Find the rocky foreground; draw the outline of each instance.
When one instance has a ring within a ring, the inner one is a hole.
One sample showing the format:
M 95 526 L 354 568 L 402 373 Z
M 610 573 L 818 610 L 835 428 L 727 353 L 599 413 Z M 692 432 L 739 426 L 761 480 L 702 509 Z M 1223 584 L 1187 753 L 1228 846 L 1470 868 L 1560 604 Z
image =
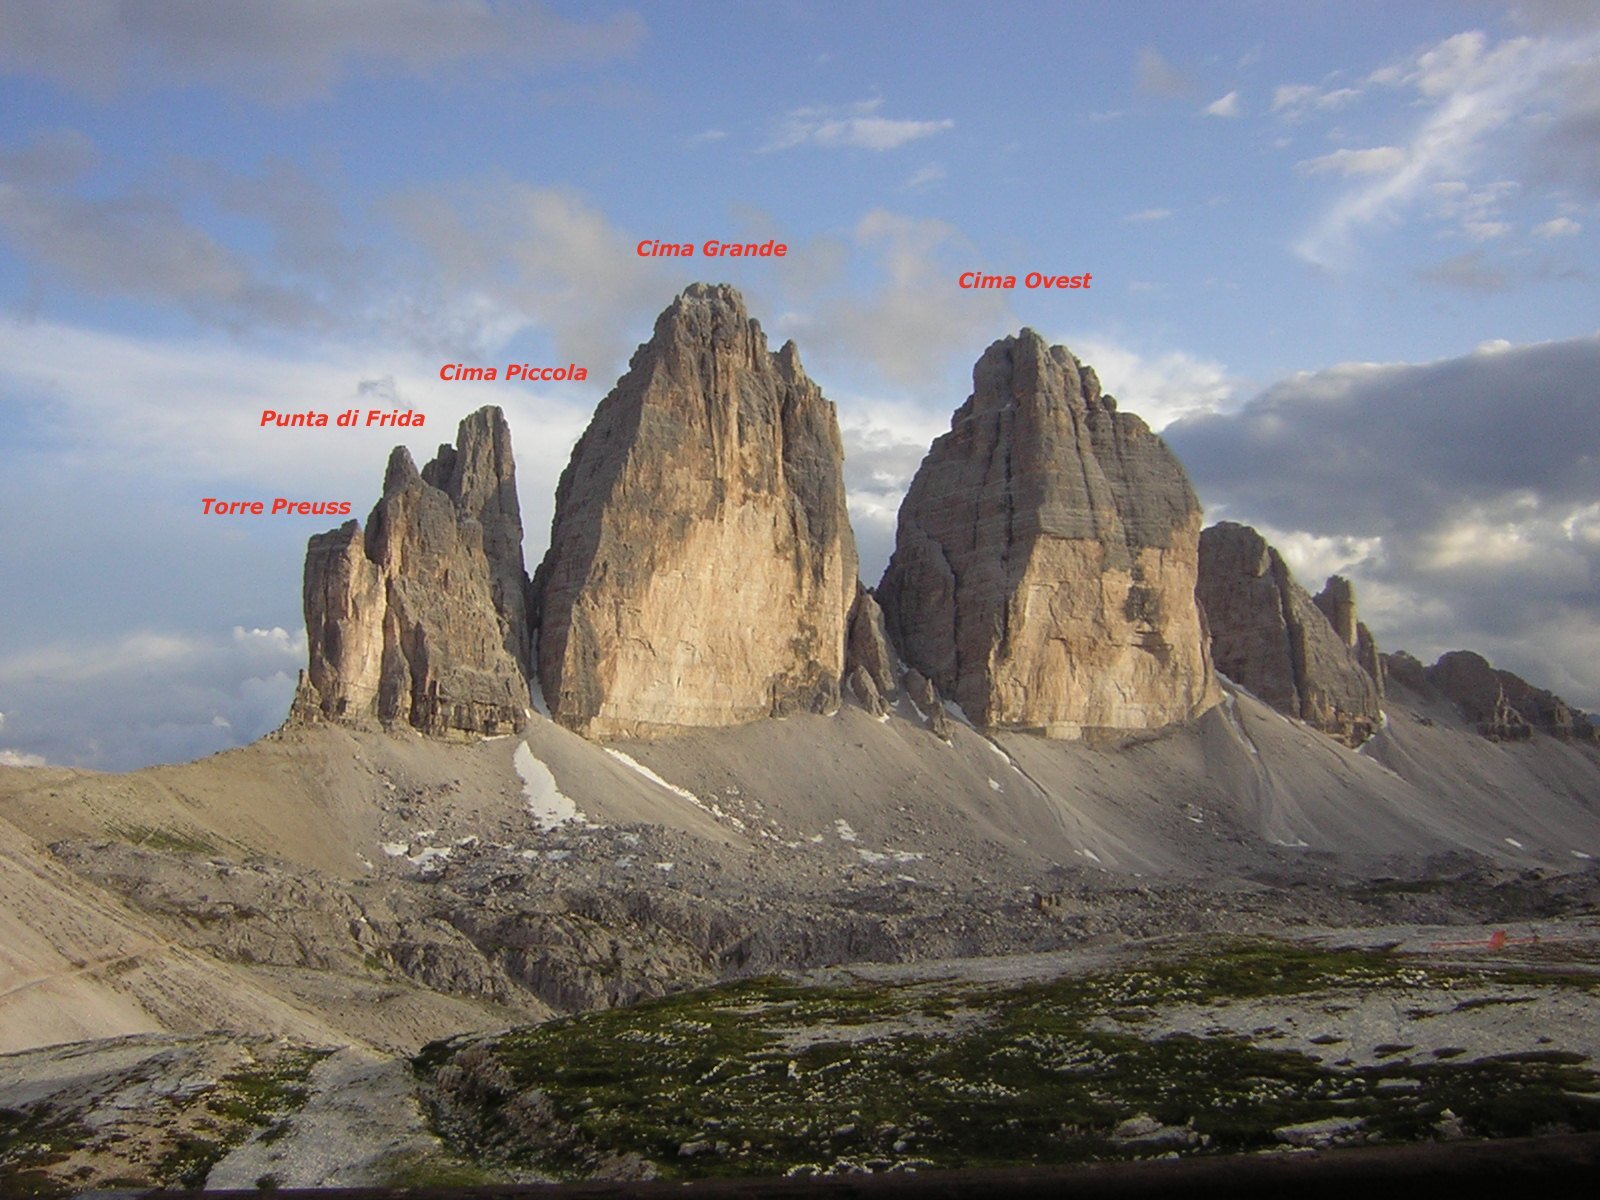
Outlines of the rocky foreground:
M 720 1175 L 807 1176 L 1094 1162 L 1600 1130 L 1600 921 L 1526 923 L 1512 942 L 1481 926 L 1320 933 L 1295 940 L 1163 938 L 1096 950 L 765 976 L 529 1027 L 432 1043 L 407 1060 L 324 1046 L 200 1035 L 151 1035 L 0 1056 L 0 1185 L 8 1195 L 46 1195 L 92 1186 L 284 1187 L 457 1185 L 573 1179 L 687 1179 Z

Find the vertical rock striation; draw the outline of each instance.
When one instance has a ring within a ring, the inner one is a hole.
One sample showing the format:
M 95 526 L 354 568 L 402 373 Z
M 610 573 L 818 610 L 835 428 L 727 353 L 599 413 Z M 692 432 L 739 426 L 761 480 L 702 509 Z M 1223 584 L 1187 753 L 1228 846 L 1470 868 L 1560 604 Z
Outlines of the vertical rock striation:
M 559 482 L 549 550 L 535 575 L 538 676 L 553 717 L 589 737 L 648 736 L 686 728 L 729 725 L 796 710 L 829 710 L 837 705 L 850 615 L 857 599 L 857 555 L 846 512 L 841 445 L 834 408 L 805 374 L 792 341 L 775 353 L 731 286 L 691 285 L 658 319 L 652 338 L 635 353 L 627 373 L 599 406 Z
M 896 549 L 877 593 L 891 636 L 909 665 L 982 726 L 1034 730 L 1056 737 L 1076 737 L 1085 731 L 1149 729 L 1196 716 L 1217 699 L 1195 588 L 1201 509 L 1176 457 L 1137 417 L 1119 412 L 1094 375 L 1061 346 L 1050 347 L 1030 329 L 991 345 L 974 368 L 974 392 L 954 414 L 950 432 L 935 440 L 900 509 Z
M 1354 747 L 1372 735 L 1382 722 L 1376 643 L 1356 619 L 1354 592 L 1347 580 L 1334 576 L 1315 601 L 1292 577 L 1280 554 L 1253 528 L 1224 521 L 1205 530 L 1200 539 L 1198 595 L 1210 627 L 1212 656 L 1218 670 L 1272 706 Z M 1365 668 L 1359 654 L 1369 655 L 1377 670 Z
M 309 539 L 303 597 L 310 662 L 301 679 L 292 718 L 408 724 L 429 734 L 490 733 L 518 728 L 527 713 L 529 631 L 521 527 L 509 433 L 499 408 L 484 408 L 461 421 L 455 446 L 444 445 L 420 473 L 403 446 L 392 451 L 381 496 L 363 532 L 357 521 Z

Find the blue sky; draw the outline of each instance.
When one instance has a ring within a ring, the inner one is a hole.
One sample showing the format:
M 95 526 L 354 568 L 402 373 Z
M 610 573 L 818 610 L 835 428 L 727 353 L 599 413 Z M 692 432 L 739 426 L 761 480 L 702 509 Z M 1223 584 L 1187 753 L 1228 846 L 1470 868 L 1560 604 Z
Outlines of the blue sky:
M 968 392 L 971 365 L 989 342 L 1028 324 L 1093 364 L 1123 405 L 1163 429 L 1188 466 L 1209 513 L 1261 525 L 1313 589 L 1331 569 L 1352 575 L 1380 641 L 1426 656 L 1467 645 L 1584 705 L 1600 707 L 1600 459 L 1595 241 L 1600 201 L 1600 19 L 1583 3 L 505 4 L 476 0 L 291 0 L 259 5 L 0 1 L 0 542 L 9 569 L 0 608 L 0 755 L 116 768 L 194 756 L 256 737 L 281 719 L 303 650 L 298 578 L 305 539 L 327 520 L 202 518 L 201 496 L 350 500 L 364 514 L 395 440 L 424 456 L 479 404 L 505 405 L 517 444 L 530 568 L 544 550 L 554 481 L 586 419 L 671 296 L 694 278 L 734 281 L 775 344 L 789 337 L 840 414 L 863 571 L 873 583 L 892 544 L 894 507 L 928 443 Z M 409 432 L 259 429 L 262 408 L 337 410 L 373 401 L 418 408 L 428 426 Z M 642 260 L 638 240 L 703 240 L 782 239 L 783 261 Z M 586 384 L 441 383 L 440 363 L 582 363 Z M 1086 291 L 962 291 L 965 271 L 1094 275 Z

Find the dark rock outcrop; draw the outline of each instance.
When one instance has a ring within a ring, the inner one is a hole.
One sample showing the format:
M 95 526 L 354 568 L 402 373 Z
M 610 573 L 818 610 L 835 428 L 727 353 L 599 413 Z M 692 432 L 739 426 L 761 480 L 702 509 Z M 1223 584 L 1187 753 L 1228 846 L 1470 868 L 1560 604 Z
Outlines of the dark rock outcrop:
M 691 285 L 658 319 L 652 338 L 635 353 L 628 372 L 599 406 L 559 482 L 550 548 L 536 574 L 533 591 L 538 612 L 538 675 L 552 716 L 587 737 L 647 736 L 689 728 L 728 725 L 799 710 L 829 711 L 838 705 L 850 614 L 857 600 L 857 555 L 845 505 L 841 442 L 833 406 L 805 375 L 792 341 L 775 353 L 731 286 Z
M 1205 530 L 1200 539 L 1198 596 L 1210 628 L 1212 656 L 1218 670 L 1281 712 L 1303 720 L 1348 745 L 1357 746 L 1375 732 L 1382 720 L 1378 682 L 1356 657 L 1360 626 L 1355 619 L 1354 595 L 1347 581 L 1334 578 L 1316 602 L 1296 583 L 1279 553 L 1252 527 L 1224 521 Z M 1375 662 L 1377 647 L 1367 638 Z
M 1456 705 L 1467 720 L 1476 724 L 1481 734 L 1494 740 L 1526 740 L 1536 731 L 1565 740 L 1595 741 L 1598 731 L 1588 715 L 1567 705 L 1558 695 L 1535 687 L 1510 671 L 1494 669 L 1484 657 L 1470 651 L 1447 652 L 1423 674 L 1427 684 Z
M 887 702 L 897 697 L 895 656 L 888 638 L 883 613 L 871 591 L 860 585 L 850 618 L 846 651 L 846 677 L 856 698 L 877 716 L 886 710 Z
M 1326 616 L 1340 640 L 1353 651 L 1357 661 L 1373 680 L 1381 702 L 1384 692 L 1384 672 L 1382 658 L 1375 639 L 1366 625 L 1358 620 L 1353 584 L 1347 579 L 1337 574 L 1328 578 L 1322 591 L 1313 598 L 1315 604 Z
M 1144 730 L 1191 718 L 1215 702 L 1217 695 L 1194 591 L 1200 507 L 1178 461 L 1137 417 L 1119 412 L 1094 375 L 1067 351 L 1026 330 L 991 345 L 974 368 L 974 392 L 952 417 L 951 431 L 934 441 L 901 506 L 895 552 L 877 593 L 891 636 L 906 661 L 979 725 L 1072 737 L 1089 730 Z
M 1426 666 L 1414 656 L 1404 651 L 1397 651 L 1381 655 L 1382 666 L 1385 678 L 1419 694 L 1425 694 L 1431 690 L 1426 677 Z
M 521 526 L 509 432 L 499 408 L 481 409 L 460 422 L 456 445 L 444 445 L 420 473 L 403 446 L 392 451 L 382 494 L 363 531 L 356 521 L 310 539 L 305 566 L 303 599 L 309 646 L 309 666 L 302 676 L 290 719 L 408 724 L 431 735 L 504 732 L 518 727 L 528 711 L 527 664 L 529 640 Z

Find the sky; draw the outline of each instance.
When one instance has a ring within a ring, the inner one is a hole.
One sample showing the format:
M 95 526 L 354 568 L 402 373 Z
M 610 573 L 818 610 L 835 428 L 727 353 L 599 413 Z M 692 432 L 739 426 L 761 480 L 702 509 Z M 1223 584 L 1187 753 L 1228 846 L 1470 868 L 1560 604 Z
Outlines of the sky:
M 589 416 L 672 296 L 693 280 L 734 282 L 775 347 L 788 339 L 839 412 L 852 517 L 869 585 L 892 551 L 895 509 L 927 447 L 970 391 L 971 367 L 989 343 L 1026 326 L 1069 348 L 1176 449 L 1212 519 L 1258 526 L 1312 591 L 1334 570 L 1349 576 L 1379 644 L 1423 657 L 1468 647 L 1585 707 L 1600 708 L 1600 5 L 1577 2 L 858 3 L 502 3 L 491 0 L 288 0 L 239 6 L 188 0 L 0 0 L 0 762 L 122 769 L 194 758 L 252 740 L 280 724 L 306 651 L 299 595 L 305 540 L 337 517 L 205 514 L 202 499 L 346 501 L 363 517 L 378 496 L 388 447 L 404 442 L 421 462 L 479 405 L 504 406 L 516 446 L 529 570 L 544 553 L 556 479 Z M 421 412 L 422 429 L 262 428 L 261 413 L 352 409 Z M 586 381 L 443 381 L 441 365 L 583 365 Z M 783 259 L 646 258 L 637 244 L 783 241 Z M 1026 288 L 1028 273 L 1093 276 L 1082 290 Z M 1017 276 L 1014 290 L 960 288 L 963 272 Z

